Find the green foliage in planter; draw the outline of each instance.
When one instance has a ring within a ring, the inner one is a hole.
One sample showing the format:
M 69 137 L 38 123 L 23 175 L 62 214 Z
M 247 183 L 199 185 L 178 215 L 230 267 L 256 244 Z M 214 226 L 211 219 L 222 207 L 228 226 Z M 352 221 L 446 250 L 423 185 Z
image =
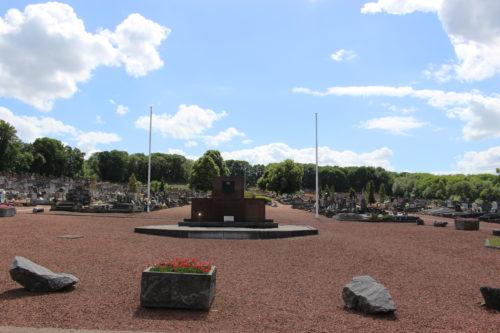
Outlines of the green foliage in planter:
M 207 262 L 200 262 L 194 258 L 176 258 L 175 260 L 156 263 L 151 267 L 149 271 L 154 272 L 171 272 L 188 273 L 207 274 L 210 270 L 212 266 Z

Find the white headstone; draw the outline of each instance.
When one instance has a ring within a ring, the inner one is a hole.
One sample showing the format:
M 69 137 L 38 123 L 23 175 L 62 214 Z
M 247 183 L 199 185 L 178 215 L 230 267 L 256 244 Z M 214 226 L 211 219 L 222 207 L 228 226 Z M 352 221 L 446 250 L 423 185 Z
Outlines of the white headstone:
M 4 189 L 0 189 L 0 204 L 5 202 L 6 197 L 6 193 Z
M 495 213 L 498 211 L 498 203 L 495 201 L 494 200 L 491 204 L 491 210 L 494 214 Z
M 224 216 L 224 222 L 234 222 L 234 216 Z

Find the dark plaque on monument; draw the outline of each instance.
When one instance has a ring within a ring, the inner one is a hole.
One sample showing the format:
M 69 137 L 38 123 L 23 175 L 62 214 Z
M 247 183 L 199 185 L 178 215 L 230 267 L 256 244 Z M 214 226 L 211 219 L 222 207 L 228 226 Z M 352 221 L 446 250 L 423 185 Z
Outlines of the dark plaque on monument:
M 244 198 L 245 188 L 244 177 L 216 177 L 213 181 L 212 198 L 196 198 L 192 199 L 191 210 L 191 218 L 179 223 L 180 226 L 230 227 L 265 228 L 274 228 L 279 225 L 272 220 L 266 219 L 265 214 L 266 200 L 258 198 Z

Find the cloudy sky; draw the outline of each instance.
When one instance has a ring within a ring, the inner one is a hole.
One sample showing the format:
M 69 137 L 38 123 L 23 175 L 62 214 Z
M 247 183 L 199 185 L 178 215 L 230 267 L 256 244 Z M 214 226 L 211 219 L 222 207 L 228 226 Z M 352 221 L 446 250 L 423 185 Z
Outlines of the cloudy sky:
M 455 172 L 493 172 L 500 162 L 500 0 L 311 0 L 241 1 L 222 0 L 116 1 L 87 0 L 44 3 L 2 0 L 0 4 L 0 118 L 14 125 L 23 141 L 30 142 L 40 136 L 50 136 L 90 153 L 101 150 L 121 149 L 131 152 L 146 152 L 149 105 L 154 111 L 153 151 L 178 152 L 191 157 L 200 156 L 206 149 L 220 149 L 225 158 L 242 159 L 255 163 L 266 163 L 289 158 L 302 162 L 314 162 L 314 112 L 319 114 L 320 163 L 334 165 L 371 165 L 398 171 Z

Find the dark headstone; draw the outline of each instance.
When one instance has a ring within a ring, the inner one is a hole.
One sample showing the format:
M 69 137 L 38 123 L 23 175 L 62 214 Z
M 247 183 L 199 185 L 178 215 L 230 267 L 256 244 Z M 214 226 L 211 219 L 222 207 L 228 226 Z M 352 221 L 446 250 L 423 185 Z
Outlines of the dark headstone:
M 454 223 L 455 225 L 455 229 L 457 230 L 461 230 L 472 231 L 479 230 L 479 221 L 478 219 L 470 218 L 457 218 Z
M 46 268 L 35 263 L 21 256 L 16 256 L 13 261 L 10 270 L 10 274 L 12 279 L 22 285 L 26 290 L 33 291 L 45 292 L 62 290 L 74 285 L 80 280 L 71 274 L 59 273 L 55 273 Z
M 495 236 L 500 236 L 500 229 L 494 229 L 493 231 L 492 229 L 492 234 Z
M 480 291 L 484 299 L 485 303 L 485 305 L 489 308 L 494 309 L 500 311 L 500 288 L 494 288 L 488 287 L 482 286 L 484 287 L 480 287 Z
M 16 208 L 14 207 L 10 207 L 6 206 L 8 207 L 0 207 L 0 217 L 11 217 L 16 215 Z
M 342 292 L 342 297 L 347 308 L 369 314 L 375 314 L 392 313 L 396 310 L 396 306 L 388 290 L 381 284 L 369 276 L 359 276 L 353 278 L 351 282 L 345 286 Z
M 434 221 L 433 224 L 434 227 L 446 227 L 448 223 L 449 222 L 444 221 Z

